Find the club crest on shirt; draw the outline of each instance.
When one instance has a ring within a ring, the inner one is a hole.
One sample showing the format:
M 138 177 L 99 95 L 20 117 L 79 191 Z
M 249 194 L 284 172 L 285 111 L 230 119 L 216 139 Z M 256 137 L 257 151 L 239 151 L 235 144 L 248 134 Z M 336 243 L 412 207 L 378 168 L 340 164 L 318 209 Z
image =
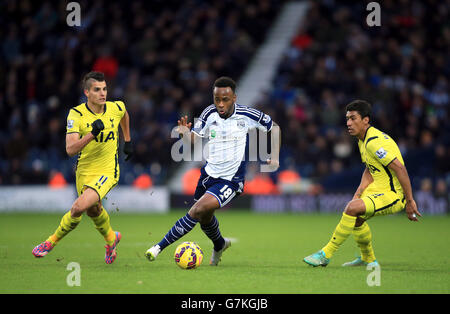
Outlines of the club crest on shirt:
M 245 127 L 245 121 L 241 120 L 238 120 L 237 123 L 237 127 L 240 129 L 244 129 Z
M 378 149 L 375 153 L 379 159 L 383 159 L 386 156 L 387 152 L 383 149 L 385 148 L 381 148 L 379 149 Z

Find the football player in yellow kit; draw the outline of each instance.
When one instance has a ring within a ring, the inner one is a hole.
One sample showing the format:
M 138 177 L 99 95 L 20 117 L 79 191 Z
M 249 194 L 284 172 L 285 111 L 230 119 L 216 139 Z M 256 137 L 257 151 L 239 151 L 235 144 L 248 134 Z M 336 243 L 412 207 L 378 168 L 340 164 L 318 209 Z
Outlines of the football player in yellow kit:
M 405 209 L 408 218 L 413 221 L 418 221 L 417 217 L 421 215 L 414 200 L 410 180 L 401 154 L 397 145 L 391 137 L 370 125 L 371 106 L 368 102 L 361 100 L 356 100 L 347 105 L 346 110 L 347 127 L 349 134 L 358 138 L 358 145 L 362 161 L 366 166 L 362 176 L 361 182 L 352 200 L 347 204 L 340 221 L 327 245 L 317 252 L 304 258 L 305 263 L 314 266 L 327 266 L 333 255 L 344 241 L 352 234 L 360 249 L 361 255 L 356 260 L 343 264 L 343 266 L 358 266 L 363 265 L 378 266 L 372 246 L 372 233 L 366 221 L 375 216 L 393 214 Z
M 97 229 L 103 236 L 106 242 L 105 262 L 110 265 L 117 256 L 116 247 L 121 238 L 121 233 L 112 229 L 109 215 L 102 205 L 101 200 L 118 183 L 120 171 L 118 162 L 119 130 L 119 124 L 125 140 L 124 151 L 127 160 L 133 155 L 133 148 L 130 135 L 129 116 L 122 101 L 106 101 L 107 91 L 106 81 L 102 72 L 90 72 L 83 79 L 84 92 L 88 101 L 70 109 L 67 119 L 66 144 L 66 151 L 69 156 L 74 156 L 78 154 L 76 169 L 76 185 L 78 196 L 69 212 L 64 215 L 57 229 L 48 239 L 34 248 L 32 252 L 35 257 L 43 257 L 49 253 L 58 242 L 78 225 L 84 212 L 91 218 Z

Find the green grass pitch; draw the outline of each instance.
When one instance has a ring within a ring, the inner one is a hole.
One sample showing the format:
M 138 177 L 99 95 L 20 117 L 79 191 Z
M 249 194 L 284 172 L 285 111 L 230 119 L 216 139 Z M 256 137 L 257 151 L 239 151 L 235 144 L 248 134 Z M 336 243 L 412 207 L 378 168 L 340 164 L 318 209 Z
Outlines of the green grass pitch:
M 450 216 L 425 216 L 417 223 L 410 222 L 403 214 L 394 216 L 378 217 L 368 221 L 373 233 L 375 253 L 381 266 L 379 286 L 369 286 L 366 281 L 371 272 L 364 267 L 354 268 L 342 268 L 341 264 L 354 258 L 358 251 L 352 236 L 346 241 L 327 267 L 314 268 L 302 262 L 302 258 L 320 249 L 329 239 L 339 219 L 339 215 L 329 214 L 257 214 L 247 211 L 229 209 L 216 212 L 223 235 L 234 239 L 231 248 L 225 252 L 218 267 L 208 266 L 212 245 L 199 226 L 161 253 L 156 261 L 149 263 L 143 255 L 149 246 L 159 241 L 178 218 L 184 215 L 184 211 L 176 210 L 166 214 L 129 214 L 112 211 L 110 215 L 113 228 L 122 232 L 123 238 L 118 247 L 118 258 L 112 265 L 106 265 L 104 261 L 104 241 L 89 218 L 85 215 L 79 226 L 72 232 L 45 258 L 37 259 L 32 256 L 31 249 L 49 236 L 58 225 L 62 214 L 26 214 L 6 213 L 0 214 L 0 293 L 70 293 L 223 294 L 270 294 L 341 293 L 450 293 Z M 184 241 L 196 241 L 204 251 L 204 263 L 196 270 L 181 270 L 174 264 L 173 255 L 176 245 Z M 80 265 L 80 286 L 68 286 L 66 279 L 71 272 L 67 267 L 73 261 Z

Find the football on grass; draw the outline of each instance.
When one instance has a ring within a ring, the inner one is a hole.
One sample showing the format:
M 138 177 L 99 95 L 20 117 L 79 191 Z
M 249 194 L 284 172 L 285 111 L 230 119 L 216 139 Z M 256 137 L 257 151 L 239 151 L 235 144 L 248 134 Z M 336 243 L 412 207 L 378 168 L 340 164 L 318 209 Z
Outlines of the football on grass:
M 203 253 L 200 247 L 194 242 L 183 242 L 176 248 L 174 256 L 175 262 L 180 268 L 185 269 L 194 269 L 200 266 L 202 262 L 203 257 Z

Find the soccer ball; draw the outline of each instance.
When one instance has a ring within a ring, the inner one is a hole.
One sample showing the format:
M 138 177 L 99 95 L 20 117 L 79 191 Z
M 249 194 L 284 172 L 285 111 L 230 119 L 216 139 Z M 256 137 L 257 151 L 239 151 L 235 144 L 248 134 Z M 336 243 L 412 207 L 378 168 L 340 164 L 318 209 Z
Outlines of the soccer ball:
M 176 248 L 174 256 L 175 262 L 180 268 L 185 269 L 193 269 L 199 267 L 202 262 L 203 258 L 203 252 L 201 248 L 194 242 L 183 242 Z

